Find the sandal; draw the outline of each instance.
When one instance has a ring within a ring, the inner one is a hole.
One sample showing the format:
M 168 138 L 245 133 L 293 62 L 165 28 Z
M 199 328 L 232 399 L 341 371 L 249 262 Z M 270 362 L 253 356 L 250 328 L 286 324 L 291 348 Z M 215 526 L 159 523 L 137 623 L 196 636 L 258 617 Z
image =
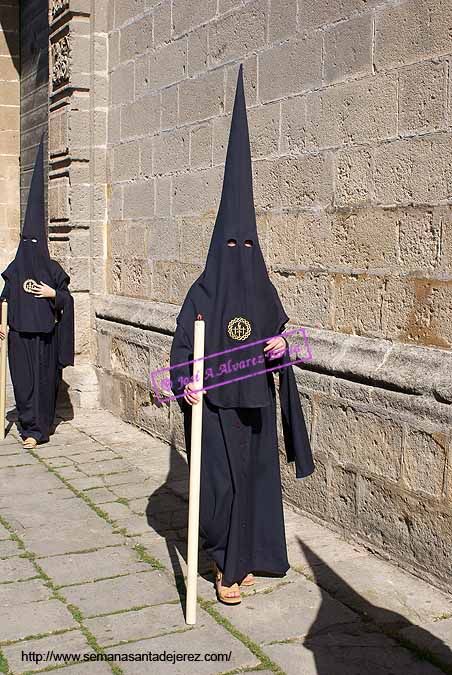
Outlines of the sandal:
M 37 445 L 37 441 L 36 439 L 32 437 L 27 437 L 23 442 L 23 448 L 28 450 L 29 449 L 34 449 Z
M 255 584 L 255 578 L 253 574 L 251 573 L 250 573 L 241 581 L 240 585 L 243 586 L 251 586 Z
M 221 584 L 222 578 L 222 572 L 218 568 L 215 562 L 214 564 L 213 570 L 214 572 L 216 593 L 217 595 L 217 599 L 225 604 L 232 605 L 241 604 L 240 588 L 236 582 L 230 586 L 224 586 Z M 227 595 L 233 592 L 238 592 L 238 595 Z

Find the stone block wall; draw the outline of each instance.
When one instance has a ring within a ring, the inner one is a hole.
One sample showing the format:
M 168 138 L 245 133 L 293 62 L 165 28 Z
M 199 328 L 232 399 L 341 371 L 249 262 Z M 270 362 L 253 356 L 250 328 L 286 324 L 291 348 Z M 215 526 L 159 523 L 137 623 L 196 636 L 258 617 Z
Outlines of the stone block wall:
M 19 11 L 19 0 L 0 0 L 0 269 L 4 269 L 14 255 L 17 246 L 19 233 L 19 156 L 20 96 Z M 3 280 L 0 278 L 0 287 L 3 287 Z
M 451 582 L 452 556 L 452 367 L 452 271 L 450 66 L 452 6 L 448 1 L 328 0 L 108 0 L 108 97 L 105 256 L 98 259 L 98 269 L 105 271 L 105 287 L 92 294 L 96 362 L 103 404 L 123 417 L 179 445 L 182 441 L 178 410 L 149 399 L 149 369 L 167 364 L 174 320 L 189 285 L 202 269 L 219 199 L 238 63 L 244 63 L 260 241 L 270 272 L 293 324 L 306 326 L 314 360 L 296 373 L 318 468 L 313 477 L 296 482 L 291 466 L 282 468 L 285 497 L 336 528 L 444 586 Z
M 76 350 L 79 356 L 78 362 L 89 361 L 92 348 L 92 323 L 91 294 L 104 292 L 107 187 L 106 172 L 107 83 L 107 3 L 96 0 L 96 12 L 93 3 L 88 0 L 52 0 L 49 4 L 49 49 L 51 57 L 49 84 L 49 136 L 50 158 L 49 185 L 49 237 L 52 256 L 59 260 L 70 276 L 77 320 L 76 327 Z

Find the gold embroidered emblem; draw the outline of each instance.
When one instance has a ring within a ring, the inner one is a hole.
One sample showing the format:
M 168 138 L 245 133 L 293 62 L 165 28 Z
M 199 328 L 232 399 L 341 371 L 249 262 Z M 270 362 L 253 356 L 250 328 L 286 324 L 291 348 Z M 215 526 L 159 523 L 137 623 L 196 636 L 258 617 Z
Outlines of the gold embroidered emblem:
M 23 286 L 24 291 L 28 293 L 32 293 L 34 290 L 36 285 L 37 285 L 35 281 L 32 279 L 28 279 L 24 281 Z
M 246 340 L 250 336 L 251 332 L 251 326 L 250 322 L 246 319 L 242 317 L 236 317 L 229 322 L 228 327 L 228 334 L 232 339 L 241 341 Z

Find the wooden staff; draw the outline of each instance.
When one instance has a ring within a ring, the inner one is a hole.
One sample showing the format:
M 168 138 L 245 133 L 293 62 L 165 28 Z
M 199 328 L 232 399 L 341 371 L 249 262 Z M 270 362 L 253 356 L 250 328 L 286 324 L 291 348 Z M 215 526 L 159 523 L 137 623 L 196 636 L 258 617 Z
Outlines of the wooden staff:
M 199 399 L 192 407 L 191 447 L 190 458 L 189 495 L 188 536 L 187 555 L 187 563 L 188 567 L 187 578 L 186 618 L 186 624 L 196 624 L 198 556 L 199 516 L 201 456 L 202 422 L 204 362 L 204 350 L 205 324 L 199 313 L 194 325 L 193 381 L 196 386 Z
M 0 358 L 0 436 L 0 440 L 5 439 L 6 413 L 6 367 L 7 345 L 7 315 L 8 309 L 7 302 L 5 301 L 0 303 L 1 311 L 1 325 L 3 332 L 4 330 L 5 338 L 1 341 Z

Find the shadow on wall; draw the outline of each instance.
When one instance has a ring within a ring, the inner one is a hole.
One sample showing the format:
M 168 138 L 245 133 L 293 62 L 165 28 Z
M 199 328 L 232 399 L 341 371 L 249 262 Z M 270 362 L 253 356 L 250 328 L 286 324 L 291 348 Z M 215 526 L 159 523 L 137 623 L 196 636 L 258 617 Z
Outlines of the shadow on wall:
M 19 3 L 18 1 L 14 7 L 11 0 L 0 0 L 0 28 L 2 32 L 2 36 L 5 42 L 16 71 L 19 76 L 20 74 L 20 57 L 19 32 L 20 24 Z

